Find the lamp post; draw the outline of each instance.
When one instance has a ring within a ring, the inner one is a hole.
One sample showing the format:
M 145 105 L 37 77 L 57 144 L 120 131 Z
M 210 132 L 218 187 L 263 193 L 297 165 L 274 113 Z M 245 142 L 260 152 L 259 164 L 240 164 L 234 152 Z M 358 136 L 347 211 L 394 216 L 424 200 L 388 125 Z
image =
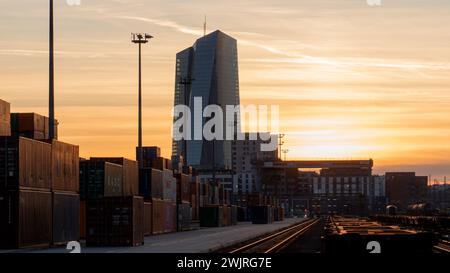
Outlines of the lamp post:
M 55 121 L 54 112 L 54 40 L 53 36 L 54 36 L 53 13 L 53 0 L 50 0 L 49 5 L 49 140 L 53 140 L 55 136 L 54 127 L 54 119 Z
M 145 33 L 132 33 L 131 38 L 133 43 L 138 44 L 139 48 L 139 66 L 138 79 L 139 77 L 138 84 L 138 155 L 139 167 L 143 169 L 143 162 L 142 139 L 142 72 L 141 49 L 141 45 L 148 43 L 149 39 L 154 37 L 150 35 Z

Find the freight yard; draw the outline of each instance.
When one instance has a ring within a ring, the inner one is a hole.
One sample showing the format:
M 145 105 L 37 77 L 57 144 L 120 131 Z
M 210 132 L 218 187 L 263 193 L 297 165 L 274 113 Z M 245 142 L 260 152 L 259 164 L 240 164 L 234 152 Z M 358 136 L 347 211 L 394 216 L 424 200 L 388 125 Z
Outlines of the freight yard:
M 181 247 L 156 249 L 145 248 L 146 236 L 156 236 L 150 239 L 150 247 L 158 235 L 186 231 L 194 232 L 193 238 L 204 233 L 206 238 L 212 236 L 207 228 L 217 228 L 219 239 L 228 238 L 234 242 L 234 236 L 223 237 L 220 232 L 235 231 L 224 228 L 238 225 L 239 234 L 245 239 L 252 233 L 259 232 L 266 233 L 283 227 L 291 222 L 284 222 L 284 210 L 280 208 L 276 199 L 258 194 L 247 197 L 249 206 L 239 207 L 231 204 L 231 192 L 219 183 L 200 183 L 199 178 L 192 168 L 186 168 L 160 156 L 160 149 L 156 147 L 143 147 L 143 165 L 140 169 L 137 161 L 121 157 L 80 159 L 78 146 L 61 142 L 56 139 L 48 140 L 49 130 L 47 117 L 33 113 L 10 113 L 10 104 L 1 100 L 2 115 L 0 144 L 0 249 L 23 249 L 27 251 L 34 249 L 57 248 L 73 241 L 82 241 L 88 249 L 92 247 L 143 247 L 140 251 L 179 251 Z M 195 251 L 204 251 L 230 243 L 218 240 L 219 245 L 202 245 Z M 253 224 L 265 224 L 268 229 L 255 227 Z M 54 121 L 56 135 L 58 122 Z M 205 241 L 196 237 L 199 242 Z
M 70 242 L 80 242 L 84 253 L 253 253 L 304 252 L 337 254 L 344 252 L 366 254 L 374 241 L 373 251 L 377 251 L 377 245 L 385 253 L 405 252 L 410 253 L 448 253 L 449 216 L 412 216 L 396 215 L 390 206 L 386 213 L 369 217 L 304 215 L 300 217 L 285 218 L 288 213 L 280 205 L 280 201 L 272 195 L 252 194 L 240 199 L 239 206 L 233 204 L 233 192 L 222 184 L 202 181 L 194 169 L 161 157 L 159 147 L 142 147 L 143 161 L 141 168 L 137 161 L 121 157 L 98 158 L 80 158 L 78 146 L 47 138 L 49 133 L 48 118 L 34 113 L 11 113 L 8 102 L 0 101 L 2 111 L 0 157 L 0 246 L 1 252 L 67 253 L 65 246 Z M 58 128 L 55 120 L 55 134 Z

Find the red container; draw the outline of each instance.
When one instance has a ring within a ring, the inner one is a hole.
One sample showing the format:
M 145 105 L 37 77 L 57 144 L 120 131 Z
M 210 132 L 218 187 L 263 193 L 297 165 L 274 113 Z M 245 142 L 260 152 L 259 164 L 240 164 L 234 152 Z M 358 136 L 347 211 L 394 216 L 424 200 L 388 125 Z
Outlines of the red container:
M 36 189 L 46 191 L 50 191 L 51 185 L 51 156 L 52 154 L 51 145 L 46 143 L 21 137 L 0 137 L 0 191 L 5 190 L 32 189 Z
M 52 167 L 51 171 L 52 179 L 52 190 L 58 191 L 79 192 L 80 185 L 79 180 L 79 146 L 69 144 L 65 143 L 55 140 L 49 142 L 52 146 L 52 150 L 51 163 Z
M 152 233 L 152 203 L 146 202 L 144 202 L 144 236 L 150 236 Z
M 0 248 L 3 249 L 29 248 L 34 247 L 49 247 L 52 239 L 52 199 L 51 192 L 36 191 L 28 190 L 17 190 L 15 191 L 4 191 L 0 193 Z

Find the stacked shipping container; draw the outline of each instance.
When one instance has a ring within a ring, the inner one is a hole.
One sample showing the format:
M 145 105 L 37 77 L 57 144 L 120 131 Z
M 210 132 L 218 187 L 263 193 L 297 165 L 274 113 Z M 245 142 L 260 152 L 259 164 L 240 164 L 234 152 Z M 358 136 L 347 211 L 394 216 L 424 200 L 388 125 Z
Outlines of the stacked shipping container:
M 10 105 L 8 102 L 1 100 L 0 101 L 0 136 L 9 136 L 11 135 L 10 118 Z
M 45 140 L 49 139 L 49 118 L 35 113 L 12 113 L 10 117 L 11 127 L 11 134 L 16 137 L 20 136 L 38 140 Z M 55 125 L 54 129 L 55 135 L 55 139 L 58 139 L 58 123 L 55 119 Z
M 17 234 L 12 237 L 16 243 L 8 242 L 9 247 L 16 248 L 62 244 L 79 239 L 79 226 L 78 222 L 79 216 L 78 175 L 78 147 L 60 142 L 54 141 L 47 143 L 21 137 L 1 137 L 0 159 L 1 185 L 0 192 L 4 195 L 2 209 L 9 207 L 6 214 L 1 215 L 18 221 L 11 221 L 7 223 L 3 222 L 8 231 Z M 44 236 L 36 236 L 37 240 L 31 242 L 20 238 L 27 238 L 27 234 L 33 234 L 36 230 L 43 234 L 49 234 L 50 238 L 44 240 Z M 37 206 L 41 209 L 37 211 L 29 204 L 34 204 L 39 199 L 43 206 Z M 49 224 L 50 228 L 47 233 L 41 229 Z M 8 232 L 2 234 L 8 237 Z
M 86 225 L 80 227 L 80 230 L 86 230 L 86 244 L 94 246 L 134 246 L 143 244 L 144 238 L 144 233 L 148 233 L 148 217 L 145 217 L 145 212 L 148 212 L 148 204 L 144 207 L 144 198 L 136 196 L 139 194 L 139 180 L 138 163 L 129 159 L 118 157 L 120 158 L 94 158 L 80 161 L 80 188 L 82 200 L 87 202 L 81 206 L 86 209 L 86 219 L 81 219 L 81 223 Z

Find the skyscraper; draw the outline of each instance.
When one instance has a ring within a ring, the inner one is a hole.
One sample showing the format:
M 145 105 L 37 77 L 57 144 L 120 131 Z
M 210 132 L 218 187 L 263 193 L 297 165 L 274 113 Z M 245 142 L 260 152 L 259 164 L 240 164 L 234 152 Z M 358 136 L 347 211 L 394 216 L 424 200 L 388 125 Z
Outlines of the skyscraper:
M 193 114 L 194 98 L 202 98 L 203 109 L 208 105 L 217 105 L 222 107 L 224 114 L 227 105 L 236 106 L 240 104 L 239 89 L 238 66 L 237 41 L 233 38 L 218 30 L 203 37 L 197 40 L 193 46 L 178 53 L 176 57 L 175 101 L 175 105 L 183 104 L 189 106 Z M 201 140 L 173 141 L 173 157 L 183 156 L 185 161 L 186 165 L 193 166 L 198 169 L 209 170 L 216 169 L 220 170 L 231 169 L 232 163 L 232 141 L 228 140 L 220 140 L 208 141 L 204 139 Z M 203 117 L 202 121 L 203 125 L 209 120 Z M 224 115 L 224 133 L 227 121 Z M 236 116 L 234 126 L 236 126 L 238 120 Z M 192 128 L 194 128 L 194 119 L 192 119 Z

